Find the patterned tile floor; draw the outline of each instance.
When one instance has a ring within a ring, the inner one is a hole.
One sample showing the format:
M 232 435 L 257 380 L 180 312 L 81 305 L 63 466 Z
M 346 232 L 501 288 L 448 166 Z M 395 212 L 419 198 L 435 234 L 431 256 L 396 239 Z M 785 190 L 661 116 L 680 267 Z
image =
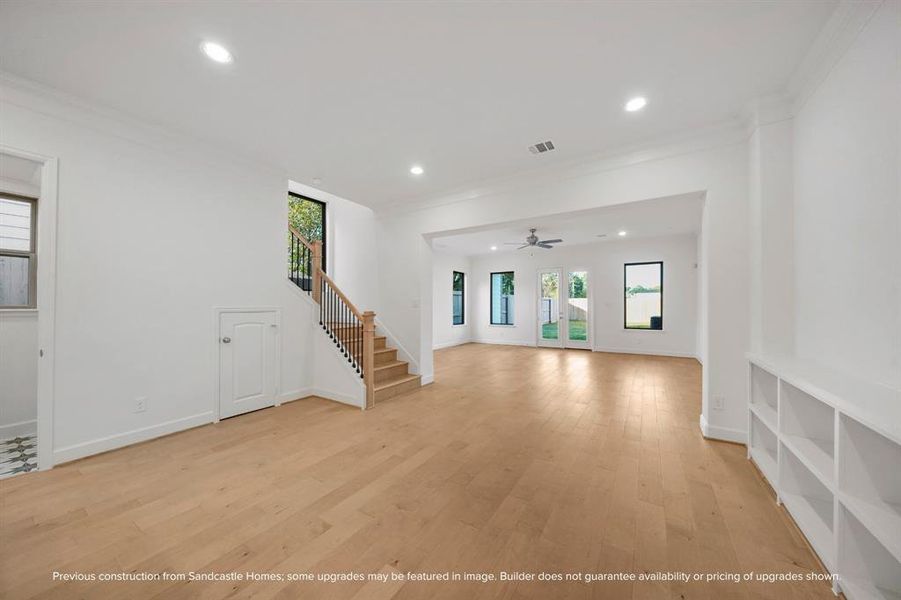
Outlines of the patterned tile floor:
M 36 435 L 30 435 L 0 441 L 0 479 L 35 470 L 37 469 Z

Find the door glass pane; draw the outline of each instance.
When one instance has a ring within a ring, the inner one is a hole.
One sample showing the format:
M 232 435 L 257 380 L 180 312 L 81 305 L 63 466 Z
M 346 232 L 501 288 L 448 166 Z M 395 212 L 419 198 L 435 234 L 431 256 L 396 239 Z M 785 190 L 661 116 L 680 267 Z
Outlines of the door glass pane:
M 29 257 L 15 256 L 0 256 L 0 307 L 7 306 L 27 306 L 29 302 Z
M 31 252 L 31 202 L 0 198 L 0 249 Z
M 555 340 L 559 339 L 558 323 L 559 307 L 559 274 L 556 272 L 541 273 L 541 292 L 540 307 L 541 329 L 541 339 L 548 340 Z
M 568 274 L 569 283 L 567 308 L 568 330 L 569 339 L 573 341 L 587 341 L 588 303 L 588 277 L 586 271 L 575 271 Z

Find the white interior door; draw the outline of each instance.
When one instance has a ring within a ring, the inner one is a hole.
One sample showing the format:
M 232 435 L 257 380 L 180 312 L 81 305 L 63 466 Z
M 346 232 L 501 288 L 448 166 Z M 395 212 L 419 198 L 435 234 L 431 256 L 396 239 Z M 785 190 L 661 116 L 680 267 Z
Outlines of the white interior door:
M 561 301 L 563 280 L 561 269 L 550 269 L 538 271 L 538 311 L 538 329 L 537 342 L 538 346 L 559 347 L 563 346 L 565 318 Z
M 254 312 L 224 312 L 220 314 L 219 335 L 220 361 L 220 387 L 219 406 L 220 419 L 275 405 L 277 383 L 277 369 L 276 352 L 278 336 L 276 311 Z
M 561 327 L 564 334 L 564 345 L 569 348 L 591 349 L 591 343 L 590 337 L 591 327 L 590 277 L 587 269 L 566 269 L 566 284 L 563 292 L 566 298 L 565 307 L 563 311 L 565 324 L 565 328 Z

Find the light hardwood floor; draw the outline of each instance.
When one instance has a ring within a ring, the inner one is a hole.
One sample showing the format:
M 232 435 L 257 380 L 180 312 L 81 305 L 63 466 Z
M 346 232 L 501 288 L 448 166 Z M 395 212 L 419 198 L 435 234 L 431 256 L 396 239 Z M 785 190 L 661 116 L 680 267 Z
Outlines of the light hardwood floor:
M 816 561 L 738 445 L 703 440 L 699 432 L 700 368 L 695 360 L 471 344 L 436 352 L 436 384 L 385 402 L 366 412 L 312 397 L 0 483 L 0 594 L 5 598 L 355 598 L 359 599 L 606 598 L 711 598 L 833 598 L 828 584 L 704 583 L 411 583 L 287 583 L 235 582 L 63 583 L 52 580 L 51 572 L 370 572 L 655 572 L 819 572 Z

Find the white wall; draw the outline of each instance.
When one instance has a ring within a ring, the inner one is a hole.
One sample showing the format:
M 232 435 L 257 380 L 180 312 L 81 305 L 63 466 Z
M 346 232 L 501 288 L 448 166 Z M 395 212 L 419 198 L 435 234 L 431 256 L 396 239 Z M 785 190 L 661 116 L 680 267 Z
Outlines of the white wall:
M 37 312 L 32 310 L 18 311 L 0 311 L 0 384 L 0 440 L 36 432 L 37 404 L 37 357 L 38 353 Z
M 58 262 L 56 306 L 56 355 L 53 453 L 59 458 L 71 458 L 212 420 L 215 407 L 216 336 L 212 307 L 281 306 L 283 342 L 280 392 L 288 397 L 310 387 L 309 311 L 304 311 L 285 281 L 286 178 L 274 171 L 219 155 L 209 149 L 131 123 L 94 116 L 62 102 L 5 87 L 0 116 L 0 143 L 59 159 Z M 134 402 L 141 395 L 149 398 L 146 412 L 135 413 Z
M 380 315 L 409 349 L 421 356 L 422 373 L 432 375 L 432 281 L 431 248 L 422 236 L 559 213 L 702 191 L 706 192 L 701 262 L 704 295 L 702 319 L 704 362 L 704 410 L 708 434 L 738 440 L 744 439 L 746 427 L 746 352 L 749 346 L 748 161 L 746 135 L 743 130 L 710 140 L 687 140 L 655 149 L 577 165 L 570 169 L 527 175 L 484 189 L 477 194 L 438 198 L 403 211 L 379 215 L 379 253 L 382 258 Z M 722 396 L 723 410 L 708 410 L 708 397 Z M 402 262 L 386 260 L 396 254 L 406 258 Z M 419 264 L 419 273 L 412 272 L 411 265 Z
M 473 313 L 475 330 L 474 341 L 486 343 L 503 343 L 535 345 L 538 333 L 537 296 L 538 290 L 537 271 L 544 268 L 585 269 L 589 270 L 589 300 L 592 312 L 592 348 L 601 351 L 696 356 L 697 322 L 697 271 L 695 267 L 697 250 L 696 235 L 684 235 L 632 240 L 617 240 L 577 246 L 560 245 L 551 251 L 535 250 L 532 255 L 526 250 L 473 257 L 472 264 Z M 623 264 L 630 262 L 664 261 L 664 331 L 624 330 Z M 513 326 L 490 325 L 490 272 L 514 270 L 515 284 L 515 318 Z
M 794 353 L 794 286 L 794 220 L 792 163 L 793 159 L 792 120 L 780 114 L 758 122 L 749 140 L 749 200 L 751 237 L 751 351 L 788 356 Z
M 798 355 L 901 388 L 901 200 L 899 196 L 901 120 L 901 3 L 894 1 L 884 2 L 816 91 L 807 100 L 794 119 L 794 169 L 795 215 L 794 221 L 796 342 Z
M 477 309 L 472 300 L 474 296 L 471 290 L 476 283 L 472 276 L 472 265 L 468 257 L 435 251 L 432 257 L 433 291 L 432 301 L 433 305 L 433 328 L 432 345 L 435 350 L 472 341 L 472 328 L 478 314 Z M 453 270 L 464 273 L 464 323 L 460 325 L 453 325 L 452 284 Z

